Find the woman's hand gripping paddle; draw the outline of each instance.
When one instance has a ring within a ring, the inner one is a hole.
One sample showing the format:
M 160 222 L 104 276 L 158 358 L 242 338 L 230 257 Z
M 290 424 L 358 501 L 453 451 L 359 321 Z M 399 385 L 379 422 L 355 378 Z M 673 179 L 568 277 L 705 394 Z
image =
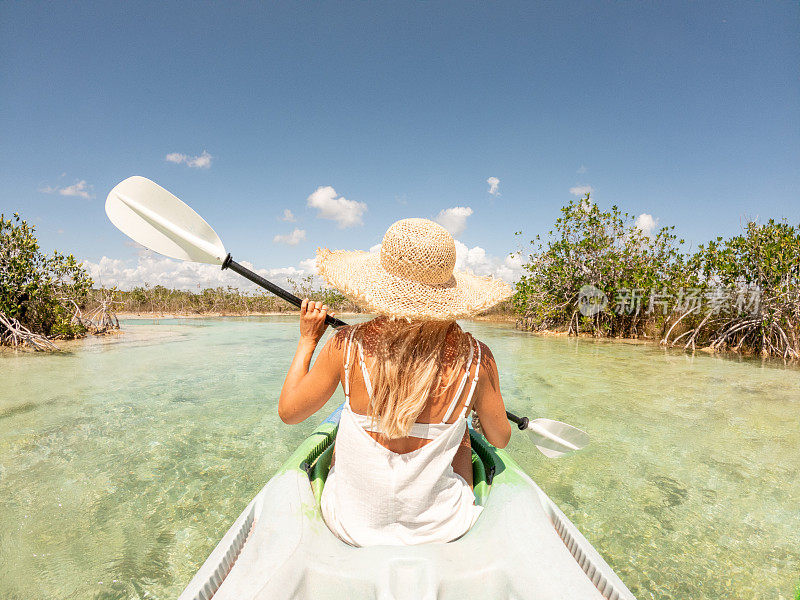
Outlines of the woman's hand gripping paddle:
M 201 216 L 190 207 L 168 191 L 147 178 L 134 176 L 121 182 L 109 193 L 105 207 L 107 215 L 113 224 L 129 237 L 143 246 L 160 254 L 176 259 L 218 265 L 223 269 L 230 269 L 299 308 L 301 304 L 301 299 L 272 283 L 233 260 L 217 234 Z M 581 430 L 564 423 L 543 418 L 532 421 L 507 413 L 508 418 L 529 434 L 540 451 L 548 457 L 557 457 L 585 446 L 588 442 L 588 435 Z M 328 316 L 325 322 L 335 328 L 346 326 L 341 320 Z

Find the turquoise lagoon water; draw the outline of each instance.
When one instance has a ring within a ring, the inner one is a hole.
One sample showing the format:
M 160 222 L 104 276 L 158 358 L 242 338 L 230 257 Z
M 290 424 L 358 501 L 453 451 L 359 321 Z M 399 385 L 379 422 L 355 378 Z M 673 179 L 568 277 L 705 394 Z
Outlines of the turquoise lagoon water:
M 324 414 L 298 426 L 283 426 L 276 414 L 277 395 L 296 342 L 297 323 L 288 316 L 247 319 L 125 322 L 125 335 L 85 342 L 80 349 L 58 355 L 1 355 L 0 364 L 0 597 L 4 600 L 174 598 L 247 503 Z M 505 326 L 469 323 L 464 325 L 491 346 L 498 361 L 506 404 L 517 413 L 560 419 L 587 429 L 593 441 L 585 451 L 556 460 L 546 459 L 519 435 L 510 443 L 510 452 L 572 519 L 640 599 L 791 599 L 800 574 L 800 371 L 777 364 L 666 352 L 655 347 L 527 335 Z M 343 400 L 339 391 L 325 410 Z

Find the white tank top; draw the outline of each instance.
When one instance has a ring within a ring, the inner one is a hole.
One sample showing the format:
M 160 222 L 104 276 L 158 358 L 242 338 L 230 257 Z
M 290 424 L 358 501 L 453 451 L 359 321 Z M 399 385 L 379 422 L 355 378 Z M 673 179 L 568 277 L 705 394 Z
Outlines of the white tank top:
M 372 438 L 366 431 L 374 431 L 371 418 L 352 411 L 349 400 L 350 356 L 353 336 L 352 332 L 347 344 L 344 381 L 345 401 L 335 443 L 335 462 L 328 475 L 321 498 L 321 507 L 324 518 L 331 531 L 346 543 L 356 546 L 385 545 L 408 545 L 452 541 L 467 532 L 483 509 L 474 503 L 474 495 L 468 483 L 452 469 L 452 461 L 466 430 L 466 412 L 477 384 L 480 365 L 480 345 L 476 342 L 478 358 L 469 392 L 458 418 L 451 424 L 446 423 L 454 411 L 468 379 L 473 357 L 472 338 L 469 359 L 455 396 L 441 423 L 415 423 L 408 435 L 432 440 L 424 446 L 412 452 L 400 454 L 391 451 Z M 358 343 L 359 358 L 367 392 L 371 396 L 371 385 L 364 360 L 363 349 Z

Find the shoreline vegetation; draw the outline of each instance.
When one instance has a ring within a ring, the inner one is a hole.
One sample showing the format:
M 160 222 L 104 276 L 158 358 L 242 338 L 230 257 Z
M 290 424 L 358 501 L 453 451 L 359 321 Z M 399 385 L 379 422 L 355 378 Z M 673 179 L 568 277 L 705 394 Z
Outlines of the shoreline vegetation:
M 518 329 L 544 335 L 591 337 L 655 343 L 688 351 L 727 352 L 797 361 L 800 357 L 800 227 L 771 219 L 763 224 L 748 221 L 741 234 L 727 239 L 718 237 L 689 254 L 672 227 L 648 228 L 614 206 L 605 212 L 587 195 L 562 207 L 561 215 L 545 238 L 534 237 L 527 252 L 519 252 L 523 270 L 512 299 L 479 316 L 478 321 L 513 322 Z M 95 288 L 89 274 L 72 255 L 41 253 L 34 228 L 15 213 L 9 220 L 0 214 L 0 345 L 37 350 L 58 350 L 54 341 L 118 332 L 120 318 L 145 319 L 284 315 L 297 314 L 297 308 L 267 292 L 247 292 L 234 287 L 205 289 L 196 292 L 147 285 L 127 290 Z M 313 276 L 288 281 L 295 295 L 323 301 L 338 314 L 351 315 L 363 312 L 335 289 L 314 287 Z
M 289 310 L 281 312 L 221 313 L 212 312 L 196 313 L 146 312 L 121 312 L 114 314 L 119 321 L 131 320 L 189 319 L 216 318 L 229 318 L 283 316 L 299 316 L 299 310 Z M 516 315 L 488 312 L 467 320 L 487 322 L 501 322 L 516 324 L 517 320 Z M 369 314 L 361 312 L 334 312 L 337 317 L 345 318 Z M 566 335 L 560 332 L 532 332 L 549 335 Z
M 530 331 L 558 331 L 570 335 L 647 340 L 689 351 L 730 352 L 796 361 L 800 358 L 800 227 L 771 219 L 762 224 L 752 221 L 745 223 L 742 234 L 726 239 L 718 237 L 690 253 L 683 250 L 685 242 L 674 233 L 674 227 L 655 228 L 655 222 L 639 222 L 615 206 L 604 212 L 588 195 L 563 207 L 554 227 L 545 238 L 535 237 L 523 263 L 524 274 L 517 283 L 513 303 L 519 315 L 518 328 Z

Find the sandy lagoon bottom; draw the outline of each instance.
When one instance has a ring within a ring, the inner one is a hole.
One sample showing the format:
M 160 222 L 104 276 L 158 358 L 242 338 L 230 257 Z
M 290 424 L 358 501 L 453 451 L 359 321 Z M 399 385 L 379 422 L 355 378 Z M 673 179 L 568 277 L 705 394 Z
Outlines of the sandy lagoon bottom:
M 290 317 L 249 318 L 124 323 L 125 335 L 88 343 L 63 355 L 0 355 L 0 598 L 7 600 L 175 598 L 238 514 L 294 448 L 324 415 L 292 428 L 281 423 L 276 414 L 277 396 L 296 341 L 296 320 Z M 800 371 L 772 363 L 667 353 L 655 347 L 531 336 L 502 325 L 464 324 L 495 351 L 507 405 L 518 413 L 560 419 L 584 428 L 593 436 L 589 449 L 565 458 L 549 461 L 517 435 L 509 451 L 578 526 L 640 599 L 790 599 L 800 578 Z M 343 400 L 338 391 L 327 408 Z

